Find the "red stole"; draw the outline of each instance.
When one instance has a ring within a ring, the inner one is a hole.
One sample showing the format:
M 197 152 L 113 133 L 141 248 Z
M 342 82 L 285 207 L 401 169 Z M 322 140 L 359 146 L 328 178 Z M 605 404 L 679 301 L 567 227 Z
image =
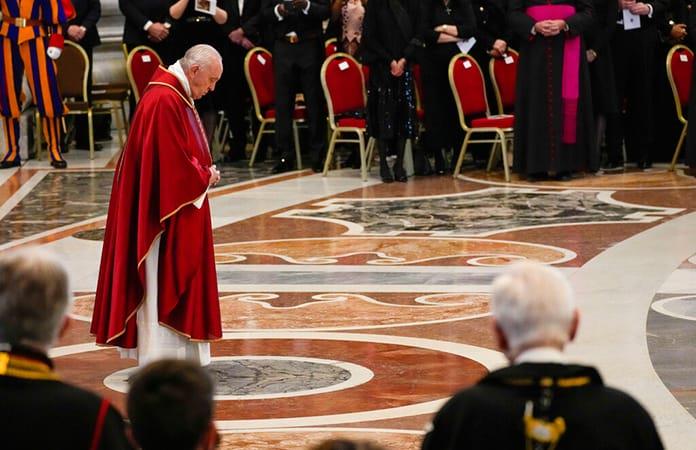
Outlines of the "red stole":
M 562 77 L 562 142 L 566 144 L 572 144 L 576 143 L 577 125 L 577 113 L 579 94 L 579 84 L 581 43 L 579 36 L 565 36 Z M 541 5 L 528 7 L 525 13 L 536 21 L 565 19 L 575 14 L 576 8 L 570 5 Z
M 193 105 L 175 75 L 160 67 L 147 87 L 135 113 L 126 145 L 116 171 L 111 195 L 91 329 L 98 344 L 108 344 L 126 348 L 135 348 L 137 344 L 136 312 L 145 300 L 145 260 L 156 238 L 161 235 L 158 280 L 158 319 L 160 324 L 194 340 L 206 341 L 218 339 L 222 336 L 209 204 L 207 198 L 199 210 L 192 203 L 205 193 L 209 183 L 211 160 L 207 142 Z

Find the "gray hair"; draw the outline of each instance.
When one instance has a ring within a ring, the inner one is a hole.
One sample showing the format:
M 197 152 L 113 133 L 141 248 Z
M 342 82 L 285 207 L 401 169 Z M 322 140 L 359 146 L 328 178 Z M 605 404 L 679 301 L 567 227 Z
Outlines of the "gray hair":
M 24 343 L 48 347 L 54 342 L 61 326 L 71 299 L 68 276 L 63 265 L 56 257 L 34 248 L 10 252 L 0 255 L 0 341 L 12 344 Z
M 217 60 L 220 65 L 222 64 L 222 58 L 219 52 L 213 46 L 203 44 L 192 46 L 179 61 L 183 69 L 187 71 L 191 66 L 196 65 L 203 67 L 208 66 L 213 60 Z
M 505 273 L 497 277 L 493 284 L 492 310 L 494 316 L 507 340 L 510 351 L 515 352 L 525 345 L 540 342 L 551 342 L 562 345 L 568 343 L 576 307 L 574 297 L 569 283 L 558 269 L 532 262 L 522 262 L 511 266 Z

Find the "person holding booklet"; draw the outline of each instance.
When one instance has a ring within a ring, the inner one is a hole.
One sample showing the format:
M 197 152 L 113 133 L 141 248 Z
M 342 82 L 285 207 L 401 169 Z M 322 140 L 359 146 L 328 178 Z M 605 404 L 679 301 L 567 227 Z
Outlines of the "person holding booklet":
M 588 68 L 583 38 L 583 34 L 593 23 L 591 0 L 511 0 L 509 4 L 509 26 L 520 39 L 521 44 L 518 70 L 515 113 L 514 166 L 517 172 L 531 180 L 545 179 L 549 176 L 561 180 L 568 180 L 573 172 L 595 172 L 599 167 L 599 155 L 595 145 L 593 111 Z
M 458 113 L 448 77 L 450 60 L 457 54 L 461 52 L 467 53 L 475 43 L 476 20 L 470 0 L 424 0 L 423 5 L 423 38 L 427 46 L 422 65 L 423 85 L 424 92 L 422 100 L 426 111 L 425 120 L 427 133 L 426 144 L 429 153 L 435 153 L 435 173 L 443 174 L 448 170 L 445 156 L 450 149 L 458 150 L 463 140 L 463 132 L 458 121 Z

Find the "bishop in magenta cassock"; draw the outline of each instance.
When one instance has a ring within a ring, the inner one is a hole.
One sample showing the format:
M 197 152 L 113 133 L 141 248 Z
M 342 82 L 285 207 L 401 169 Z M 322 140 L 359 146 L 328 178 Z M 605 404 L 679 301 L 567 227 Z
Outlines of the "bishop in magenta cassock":
M 215 49 L 204 44 L 191 48 L 182 59 L 167 69 L 159 66 L 135 111 L 126 145 L 116 169 L 109 208 L 91 329 L 99 345 L 119 346 L 123 357 L 137 358 L 140 365 L 165 357 L 197 360 L 204 366 L 210 362 L 209 342 L 222 338 L 210 210 L 206 191 L 220 180 L 220 175 L 212 162 L 205 135 L 193 102 L 213 89 L 222 72 L 221 58 Z

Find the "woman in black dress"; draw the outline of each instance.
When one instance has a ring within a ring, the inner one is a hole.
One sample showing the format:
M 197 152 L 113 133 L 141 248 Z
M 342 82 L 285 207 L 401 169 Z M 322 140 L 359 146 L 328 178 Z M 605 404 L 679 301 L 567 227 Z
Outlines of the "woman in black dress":
M 421 66 L 423 77 L 423 99 L 425 110 L 425 121 L 427 132 L 426 144 L 430 153 L 434 153 L 436 174 L 444 174 L 447 168 L 444 155 L 451 149 L 458 149 L 463 139 L 463 132 L 459 123 L 458 114 L 449 81 L 449 64 L 452 57 L 461 52 L 464 41 L 473 37 L 476 29 L 476 21 L 470 0 L 422 0 L 424 4 L 423 25 L 423 38 L 427 45 Z
M 419 21 L 421 10 L 420 0 L 370 0 L 367 5 L 363 27 L 361 51 L 363 63 L 370 67 L 368 90 L 368 134 L 377 139 L 380 156 L 380 174 L 383 182 L 408 181 L 403 166 L 403 160 L 406 140 L 414 138 L 416 133 L 415 94 L 411 65 L 417 58 L 424 45 L 419 36 Z M 387 163 L 387 156 L 395 156 L 396 160 L 392 174 Z
M 223 25 L 227 22 L 228 16 L 225 0 L 218 0 L 214 15 L 195 10 L 196 0 L 171 0 L 171 5 L 169 11 L 170 15 L 176 22 L 174 26 L 174 36 L 176 45 L 174 51 L 177 59 L 182 57 L 186 50 L 195 45 L 202 44 L 210 45 L 217 49 L 223 48 L 226 37 L 223 31 Z M 216 109 L 222 109 L 218 94 L 213 93 L 205 96 L 196 102 L 196 108 L 206 131 L 208 142 L 211 142 L 216 122 Z

